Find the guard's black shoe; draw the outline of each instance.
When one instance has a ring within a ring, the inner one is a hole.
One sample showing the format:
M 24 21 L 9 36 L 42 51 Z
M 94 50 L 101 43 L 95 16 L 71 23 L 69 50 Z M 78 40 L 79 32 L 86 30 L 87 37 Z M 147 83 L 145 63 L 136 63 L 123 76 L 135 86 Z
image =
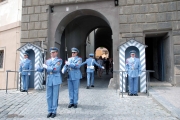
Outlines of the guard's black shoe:
M 77 108 L 77 104 L 76 105 L 75 103 L 74 108 Z
M 134 96 L 138 96 L 138 94 L 134 94 Z
M 94 87 L 94 85 L 91 85 L 91 87 Z
M 21 92 L 25 92 L 25 90 L 21 90 Z
M 24 92 L 27 92 L 27 90 L 24 90 Z
M 129 94 L 129 96 L 133 96 L 133 94 Z
M 49 113 L 47 116 L 47 118 L 51 117 L 52 113 Z
M 89 86 L 87 86 L 86 89 L 89 89 Z
M 55 113 L 52 113 L 51 118 L 53 118 L 57 115 Z
M 73 107 L 75 105 L 73 104 L 69 104 L 68 107 L 69 108 Z

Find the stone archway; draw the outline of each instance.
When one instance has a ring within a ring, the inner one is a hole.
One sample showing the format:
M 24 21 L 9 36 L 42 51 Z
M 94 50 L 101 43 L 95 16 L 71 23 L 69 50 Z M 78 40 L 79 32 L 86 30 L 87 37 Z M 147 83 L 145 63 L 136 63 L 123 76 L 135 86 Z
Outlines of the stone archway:
M 85 42 L 88 35 L 91 31 L 97 28 L 110 28 L 112 35 L 112 44 L 111 49 L 113 54 L 111 55 L 118 54 L 118 52 L 113 47 L 117 48 L 119 44 L 119 21 L 117 18 L 118 12 L 118 8 L 114 6 L 114 1 L 98 1 L 100 2 L 95 2 L 76 4 L 60 5 L 54 6 L 54 11 L 53 13 L 49 13 L 49 24 L 50 22 L 48 33 L 48 47 L 55 46 L 59 48 L 60 48 L 60 56 L 63 60 L 66 59 L 66 46 L 68 51 L 67 54 L 69 52 L 71 47 L 77 47 L 80 51 L 79 56 L 80 56 L 84 57 L 86 52 L 85 51 L 86 47 Z M 117 59 L 114 58 L 114 63 L 116 64 L 115 68 L 116 70 L 119 63 L 118 63 Z M 66 44 L 67 42 L 71 43 L 67 46 Z

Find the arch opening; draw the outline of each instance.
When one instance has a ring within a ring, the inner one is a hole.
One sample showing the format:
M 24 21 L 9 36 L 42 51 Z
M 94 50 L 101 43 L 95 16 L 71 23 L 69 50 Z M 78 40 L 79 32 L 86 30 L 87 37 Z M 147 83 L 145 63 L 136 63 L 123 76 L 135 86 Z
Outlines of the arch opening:
M 93 53 L 95 54 L 96 49 L 103 46 L 103 47 L 107 48 L 108 53 L 108 57 L 112 57 L 112 30 L 110 26 L 109 21 L 100 13 L 96 11 L 88 9 L 84 9 L 82 10 L 78 10 L 71 13 L 64 17 L 60 22 L 57 28 L 55 35 L 55 41 L 59 41 L 60 45 L 60 56 L 63 60 L 67 60 L 68 57 L 71 57 L 71 48 L 74 47 L 78 48 L 80 52 L 79 52 L 78 56 L 82 57 L 83 62 L 84 61 L 89 57 L 89 53 Z M 81 70 L 84 77 L 86 72 L 85 67 L 81 67 Z
M 107 19 L 100 13 L 96 11 L 88 9 L 81 9 L 83 10 L 78 10 L 71 13 L 70 13 L 61 20 L 56 30 L 55 36 L 55 40 L 59 42 L 60 44 L 60 56 L 62 59 L 66 59 L 71 56 L 71 48 L 73 47 L 77 47 L 80 51 L 79 56 L 81 56 L 84 61 L 86 57 L 88 57 L 87 53 L 94 53 L 97 47 L 102 46 L 104 46 L 109 49 L 107 50 L 112 52 L 112 30 Z M 86 48 L 87 46 L 87 40 L 89 37 L 90 36 L 92 37 L 91 42 L 94 44 L 91 44 L 91 48 L 94 48 L 89 51 L 88 52 Z M 110 53 L 110 54 L 112 58 L 112 53 Z M 108 38 L 108 40 L 106 39 L 104 38 Z M 94 35 L 91 34 L 94 33 Z

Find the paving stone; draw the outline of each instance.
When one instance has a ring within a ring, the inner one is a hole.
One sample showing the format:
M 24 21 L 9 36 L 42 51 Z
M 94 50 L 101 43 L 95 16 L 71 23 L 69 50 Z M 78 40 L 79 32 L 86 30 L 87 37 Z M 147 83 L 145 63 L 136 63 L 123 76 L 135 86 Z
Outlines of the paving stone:
M 130 119 L 137 120 L 144 119 L 153 120 L 151 119 L 157 120 L 161 119 L 166 120 L 178 120 L 166 111 L 161 107 L 150 97 L 148 97 L 144 94 L 139 94 L 139 96 L 134 96 L 130 97 L 126 93 L 122 99 L 117 92 L 116 94 L 116 90 L 108 89 L 109 78 L 110 79 L 112 75 L 105 75 L 104 73 L 102 78 L 98 78 L 95 74 L 95 88 L 86 89 L 86 79 L 82 79 L 80 84 L 79 95 L 78 108 L 76 109 L 73 108 L 69 109 L 67 108 L 69 101 L 67 85 L 66 80 L 62 85 L 60 89 L 59 99 L 58 101 L 57 116 L 53 119 L 72 120 L 132 120 Z M 9 119 L 18 120 L 25 120 L 29 119 L 34 120 L 46 120 L 47 111 L 46 92 L 45 90 L 39 91 L 34 91 L 30 90 L 28 95 L 25 93 L 17 92 L 13 92 L 16 90 L 8 90 L 8 94 L 5 94 L 5 90 L 0 90 L 0 96 L 1 104 L 7 105 L 9 107 L 14 106 L 14 109 L 8 113 L 4 107 L 3 114 L 0 113 L 1 120 L 6 119 L 11 120 Z M 7 118 L 7 116 L 13 114 L 17 116 L 13 118 Z M 1 99 L 5 97 L 7 99 Z

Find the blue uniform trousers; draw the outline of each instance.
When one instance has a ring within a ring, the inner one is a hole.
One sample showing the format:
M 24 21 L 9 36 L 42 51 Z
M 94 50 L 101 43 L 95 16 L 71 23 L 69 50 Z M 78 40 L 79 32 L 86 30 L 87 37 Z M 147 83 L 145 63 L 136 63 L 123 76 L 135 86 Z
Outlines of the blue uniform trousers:
M 23 84 L 23 90 L 28 90 L 29 80 L 29 75 L 21 75 L 22 80 Z
M 68 86 L 69 94 L 70 104 L 78 104 L 78 100 L 79 86 L 79 80 L 68 80 Z
M 47 97 L 48 111 L 50 113 L 55 113 L 56 115 L 57 106 L 58 108 L 58 103 L 59 91 L 60 85 L 51 85 L 53 86 L 48 86 L 46 87 L 47 93 Z
M 138 77 L 132 77 L 128 76 L 129 84 L 129 93 L 132 94 L 137 94 L 138 92 Z
M 87 86 L 94 85 L 94 71 L 92 72 L 87 72 Z

